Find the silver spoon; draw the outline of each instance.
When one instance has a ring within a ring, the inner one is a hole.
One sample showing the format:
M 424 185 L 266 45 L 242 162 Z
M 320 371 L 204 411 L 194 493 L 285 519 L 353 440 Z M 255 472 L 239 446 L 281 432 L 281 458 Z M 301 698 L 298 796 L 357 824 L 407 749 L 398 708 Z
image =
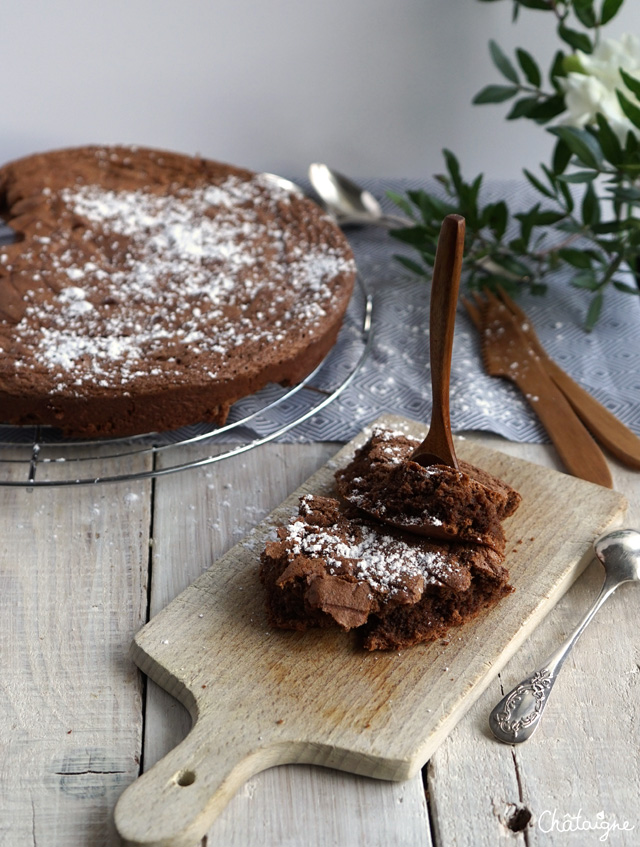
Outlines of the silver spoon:
M 605 579 L 598 598 L 572 634 L 548 659 L 540 669 L 525 679 L 500 701 L 492 711 L 489 718 L 490 728 L 497 739 L 506 743 L 516 744 L 528 740 L 537 728 L 562 665 L 579 637 L 608 597 L 624 582 L 640 581 L 640 532 L 630 529 L 621 529 L 609 533 L 596 540 L 594 544 L 595 554 L 605 567 Z
M 304 195 L 302 188 L 295 183 L 288 179 L 273 173 L 265 172 L 261 174 L 262 178 L 271 183 L 282 190 L 301 195 Z
M 309 168 L 309 178 L 314 189 L 320 198 L 325 209 L 340 226 L 355 224 L 365 225 L 370 224 L 389 228 L 414 226 L 416 222 L 410 218 L 384 213 L 379 203 L 371 193 L 340 173 L 321 163 L 312 163 Z

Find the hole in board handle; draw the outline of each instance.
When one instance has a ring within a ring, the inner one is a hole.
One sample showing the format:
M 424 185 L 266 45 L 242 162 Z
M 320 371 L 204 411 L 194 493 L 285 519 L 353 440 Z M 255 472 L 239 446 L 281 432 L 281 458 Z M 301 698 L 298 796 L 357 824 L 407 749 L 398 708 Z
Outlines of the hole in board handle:
M 196 779 L 196 775 L 194 771 L 187 769 L 180 771 L 176 774 L 175 779 L 176 784 L 182 787 L 190 786 L 194 783 Z

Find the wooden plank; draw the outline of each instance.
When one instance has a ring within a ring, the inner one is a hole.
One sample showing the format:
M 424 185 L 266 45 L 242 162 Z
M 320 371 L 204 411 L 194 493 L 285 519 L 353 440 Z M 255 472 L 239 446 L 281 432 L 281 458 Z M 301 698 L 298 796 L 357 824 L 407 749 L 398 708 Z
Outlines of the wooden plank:
M 409 777 L 443 739 L 484 686 L 554 604 L 587 561 L 591 539 L 620 515 L 625 500 L 611 491 L 462 442 L 461 456 L 494 472 L 522 491 L 523 504 L 507 527 L 513 551 L 509 558 L 516 594 L 504 600 L 499 608 L 467 625 L 444 649 L 437 643 L 394 654 L 364 654 L 334 630 L 299 635 L 265 632 L 262 592 L 256 591 L 256 557 L 273 522 L 288 519 L 301 492 L 297 492 L 251 536 L 201 577 L 136 637 L 136 662 L 199 715 L 196 726 L 183 744 L 126 792 L 115 812 L 120 831 L 134 844 L 188 844 L 228 800 L 230 791 L 259 770 L 280 762 L 313 762 L 387 779 Z M 302 488 L 323 493 L 333 488 L 333 461 Z M 349 445 L 335 461 L 346 461 L 355 445 Z M 572 537 L 566 538 L 565 526 L 572 525 Z M 143 816 L 140 808 L 154 809 Z M 412 434 L 423 436 L 420 426 Z
M 404 847 L 431 847 L 423 783 L 420 775 L 404 783 L 384 783 L 327 769 L 300 765 L 272 768 L 251 778 L 210 828 L 207 843 L 241 847 L 251 843 L 271 847 L 301 844 L 301 832 L 308 847 L 339 844 L 343 847 L 384 847 L 391 843 Z M 324 444 L 267 445 L 243 455 L 197 471 L 161 478 L 156 481 L 151 609 L 154 615 L 228 550 L 338 450 L 338 445 Z M 146 770 L 186 737 L 191 722 L 184 706 L 149 680 L 146 711 L 144 762 Z
M 146 617 L 150 483 L 32 490 L 0 487 L 0 791 L 0 844 L 5 845 L 111 845 L 115 839 L 111 812 L 119 794 L 138 775 L 142 728 L 141 687 L 138 673 L 128 656 L 129 642 Z M 94 476 L 118 469 L 118 465 L 96 461 L 86 465 Z M 149 467 L 148 461 L 128 460 L 127 466 Z M 23 466 L 12 469 L 13 478 L 24 479 Z
M 603 568 L 595 561 L 530 637 L 433 756 L 428 767 L 428 786 L 437 844 L 453 847 L 491 847 L 502 842 L 526 847 L 563 847 L 570 841 L 598 844 L 605 831 L 574 833 L 557 830 L 578 824 L 577 814 L 582 813 L 581 824 L 607 822 L 622 827 L 626 821 L 635 830 L 611 832 L 608 844 L 637 846 L 640 829 L 638 751 L 640 744 L 639 666 L 637 651 L 638 586 L 623 586 L 605 605 L 583 636 L 566 663 L 536 735 L 526 744 L 515 747 L 495 742 L 488 728 L 488 713 L 507 691 L 540 665 L 570 633 L 596 597 L 603 579 Z M 628 494 L 629 508 L 623 525 L 640 527 L 640 482 L 638 475 L 611 461 L 615 488 Z M 551 467 L 557 463 L 553 449 L 540 445 L 513 445 L 487 435 L 478 440 Z

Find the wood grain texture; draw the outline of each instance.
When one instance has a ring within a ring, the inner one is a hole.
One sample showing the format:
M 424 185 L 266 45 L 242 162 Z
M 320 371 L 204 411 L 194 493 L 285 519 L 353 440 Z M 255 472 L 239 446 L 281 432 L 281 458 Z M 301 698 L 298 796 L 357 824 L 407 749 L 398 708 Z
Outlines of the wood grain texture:
M 343 847 L 386 847 L 391 843 L 403 847 L 431 847 L 428 816 L 421 774 L 403 783 L 385 783 L 324 768 L 298 765 L 272 768 L 249 778 L 208 830 L 208 843 L 236 847 L 259 843 L 263 847 L 316 847 L 339 845 Z M 155 484 L 153 567 L 151 614 L 158 612 L 242 538 L 338 450 L 338 445 L 327 444 L 271 445 L 194 472 L 159 478 Z M 174 698 L 149 679 L 146 698 L 144 764 L 146 770 L 183 740 L 192 725 L 187 710 Z
M 116 809 L 117 826 L 128 844 L 193 844 L 241 784 L 262 769 L 282 762 L 310 762 L 386 779 L 403 779 L 413 776 L 498 671 L 591 559 L 591 541 L 623 513 L 624 499 L 616 493 L 462 441 L 458 451 L 462 457 L 495 473 L 522 491 L 524 504 L 506 526 L 512 549 L 508 562 L 517 591 L 489 614 L 464 628 L 446 645 L 423 645 L 399 654 L 364 654 L 353 640 L 338 632 L 279 633 L 269 632 L 257 579 L 257 557 L 273 524 L 295 511 L 299 491 L 245 540 L 199 578 L 136 637 L 133 655 L 144 671 L 185 704 L 197 719 L 187 739 L 125 792 Z M 302 488 L 320 492 L 332 490 L 333 462 Z M 344 463 L 354 448 L 352 443 L 335 460 Z M 423 428 L 416 426 L 412 432 L 422 438 Z
M 538 731 L 528 743 L 515 747 L 497 742 L 488 729 L 488 714 L 503 695 L 541 663 L 567 637 L 598 594 L 605 572 L 595 560 L 523 645 L 434 754 L 428 764 L 428 786 L 436 843 L 448 847 L 493 847 L 500 843 L 531 847 L 566 847 L 567 843 L 599 844 L 603 832 L 563 832 L 552 828 L 552 813 L 560 822 L 582 811 L 583 820 L 597 823 L 599 814 L 621 826 L 627 821 L 632 831 L 612 831 L 606 843 L 624 847 L 637 847 L 640 821 L 637 798 L 640 794 L 640 770 L 637 757 L 640 746 L 640 654 L 638 650 L 637 625 L 639 594 L 636 586 L 623 586 L 606 604 L 582 636 L 563 668 Z M 629 507 L 623 526 L 640 527 L 640 487 L 637 475 L 612 462 L 614 486 L 628 493 Z M 483 436 L 483 443 L 494 443 L 518 456 L 528 456 L 553 468 L 559 463 L 552 447 L 510 444 L 491 436 Z
M 143 484 L 52 489 L 0 488 L 0 799 L 0 844 L 10 846 L 43 844 L 59 847 L 112 845 L 116 839 L 111 811 L 121 790 L 138 775 L 142 733 L 141 680 L 127 653 L 131 638 L 146 619 L 150 485 Z M 89 462 L 91 474 L 105 473 L 105 463 Z M 24 479 L 24 467 L 15 466 L 14 478 Z
M 518 320 L 507 307 L 490 292 L 486 290 L 484 304 L 479 307 L 483 323 L 482 342 L 482 355 L 486 370 L 490 375 L 505 377 L 516 384 L 544 427 L 556 449 L 565 468 L 573 475 L 609 488 L 613 487 L 610 470 L 602 452 L 581 420 L 575 413 L 568 400 L 549 375 L 538 358 L 532 353 L 530 344 L 520 326 Z

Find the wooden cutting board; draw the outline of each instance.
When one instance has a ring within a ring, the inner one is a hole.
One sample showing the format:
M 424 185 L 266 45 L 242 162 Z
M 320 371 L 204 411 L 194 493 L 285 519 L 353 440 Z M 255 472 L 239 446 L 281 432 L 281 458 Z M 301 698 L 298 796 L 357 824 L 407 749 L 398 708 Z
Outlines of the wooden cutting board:
M 459 439 L 456 448 L 461 458 L 488 469 L 519 490 L 524 500 L 516 514 L 505 522 L 508 546 L 507 562 L 516 591 L 492 611 L 451 634 L 449 643 L 421 645 L 396 653 L 367 653 L 359 647 L 355 634 L 329 630 L 301 633 L 271 630 L 265 616 L 263 591 L 258 578 L 259 555 L 275 526 L 297 512 L 298 498 L 304 493 L 332 493 L 335 467 L 346 462 L 369 433 L 363 433 L 314 475 L 251 534 L 216 563 L 137 634 L 131 655 L 142 670 L 189 708 L 194 724 L 186 739 L 125 791 L 115 810 L 117 830 L 128 845 L 195 846 L 242 783 L 261 770 L 281 763 L 312 763 L 381 779 L 400 780 L 412 777 L 592 558 L 592 540 L 622 519 L 627 504 L 621 494 Z M 379 422 L 423 439 L 426 429 L 415 423 L 385 415 Z

